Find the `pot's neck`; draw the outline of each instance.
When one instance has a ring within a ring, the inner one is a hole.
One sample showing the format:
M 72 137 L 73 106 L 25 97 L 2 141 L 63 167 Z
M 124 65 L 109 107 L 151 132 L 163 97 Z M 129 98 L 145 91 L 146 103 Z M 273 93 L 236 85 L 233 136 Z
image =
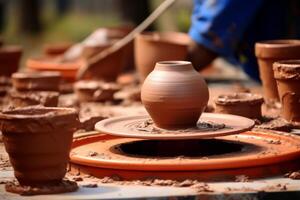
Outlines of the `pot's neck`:
M 155 68 L 155 70 L 166 71 L 185 71 L 192 70 L 194 69 L 191 63 L 192 62 L 184 61 L 164 61 L 156 63 Z

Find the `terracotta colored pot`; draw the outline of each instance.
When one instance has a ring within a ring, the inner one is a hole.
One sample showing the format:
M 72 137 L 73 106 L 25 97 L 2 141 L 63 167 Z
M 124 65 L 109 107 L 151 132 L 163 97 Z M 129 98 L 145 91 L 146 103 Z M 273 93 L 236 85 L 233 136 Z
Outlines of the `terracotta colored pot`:
M 168 129 L 195 126 L 200 116 L 207 104 L 209 96 L 207 85 L 199 73 L 195 70 L 190 62 L 182 61 L 163 61 L 156 64 L 154 69 L 145 80 L 141 92 L 141 100 L 154 122 L 159 127 Z
M 32 92 L 30 91 L 22 92 L 14 91 L 10 91 L 9 94 L 9 105 L 15 108 L 22 107 L 30 106 L 35 105 L 40 105 L 48 107 L 57 107 L 58 103 L 59 93 L 57 92 L 53 92 L 41 91 L 43 92 L 37 91 Z
M 66 62 L 60 63 L 62 62 L 54 62 L 56 61 L 50 58 L 46 58 L 40 57 L 42 58 L 31 58 L 27 60 L 26 65 L 29 69 L 29 70 L 38 71 L 56 71 L 61 73 L 63 79 L 67 81 L 71 81 L 72 82 L 76 80 L 76 75 L 77 71 L 79 68 L 83 63 L 83 61 Z
M 97 81 L 80 81 L 76 83 L 75 82 L 74 89 L 76 94 L 79 101 L 82 102 L 101 101 L 99 102 L 108 101 L 112 101 L 114 98 L 114 93 L 120 90 L 120 86 L 114 83 L 108 83 Z
M 75 109 L 67 108 L 26 107 L 28 108 L 18 109 L 11 111 L 0 113 L 0 127 L 3 134 L 3 139 L 6 151 L 9 155 L 10 160 L 14 169 L 15 176 L 21 185 L 32 185 L 54 183 L 61 181 L 66 172 L 66 167 L 69 160 L 69 154 L 72 142 L 73 133 L 79 125 L 78 116 Z
M 45 44 L 43 48 L 43 52 L 45 56 L 51 57 L 55 57 L 61 55 L 74 44 L 66 42 L 60 42 L 62 43 L 49 44 Z
M 59 87 L 61 79 L 61 76 L 59 72 L 17 72 L 19 73 L 14 73 L 12 76 L 12 83 L 14 88 L 19 91 L 34 91 L 32 90 L 41 91 L 59 91 Z
M 260 42 L 255 44 L 255 53 L 258 60 L 260 75 L 262 81 L 265 99 L 266 100 L 270 99 L 274 99 L 279 100 L 278 91 L 274 77 L 272 66 L 275 61 L 291 59 L 300 59 L 300 40 L 275 40 L 271 41 L 266 41 Z
M 215 101 L 216 106 L 215 111 L 217 113 L 221 113 L 237 115 L 255 119 L 260 119 L 262 115 L 261 110 L 261 106 L 263 102 L 263 98 L 261 95 L 248 93 L 234 93 L 236 94 L 220 95 L 219 95 Z
M 276 79 L 280 98 L 280 100 L 282 104 L 282 117 L 287 120 L 293 122 L 300 122 L 300 60 L 291 60 L 287 61 L 283 61 L 275 62 L 273 66 L 275 79 Z
M 184 60 L 187 56 L 188 50 L 188 46 L 190 39 L 188 35 L 184 33 L 172 32 L 165 32 L 161 33 L 155 32 L 151 32 L 147 33 L 144 33 L 137 36 L 134 42 L 135 62 L 136 67 L 138 71 L 141 80 L 142 82 L 153 69 L 156 63 L 160 61 L 171 60 Z
M 19 46 L 2 46 L 0 49 L 0 76 L 11 76 L 11 74 L 17 71 L 19 67 L 19 63 L 22 55 L 22 48 Z

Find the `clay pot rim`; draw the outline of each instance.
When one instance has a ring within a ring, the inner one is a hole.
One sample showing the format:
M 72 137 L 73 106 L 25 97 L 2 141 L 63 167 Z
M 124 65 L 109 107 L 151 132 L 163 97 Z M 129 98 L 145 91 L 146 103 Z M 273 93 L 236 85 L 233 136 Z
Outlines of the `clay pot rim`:
M 279 66 L 279 65 L 284 67 L 286 68 L 290 68 L 292 69 L 297 68 L 299 67 L 300 69 L 300 59 L 296 59 L 298 60 L 283 60 L 274 62 L 273 66 Z
M 300 51 L 300 40 L 294 39 L 288 39 L 284 40 L 269 40 L 258 42 L 255 43 L 255 53 L 256 57 L 261 58 L 278 58 L 283 57 L 281 58 L 289 57 L 290 52 L 286 52 L 284 53 L 281 51 L 285 50 L 287 51 L 287 50 L 291 51 L 292 50 L 296 51 Z
M 156 63 L 155 68 L 161 70 L 170 70 L 176 68 L 176 70 L 190 70 L 192 67 L 192 63 L 188 61 L 183 61 L 177 60 L 179 61 L 174 60 L 176 61 L 160 61 Z
M 38 119 L 40 120 L 52 118 L 77 114 L 77 113 L 76 109 L 72 108 L 54 107 L 33 106 L 27 106 L 29 107 L 19 108 L 8 111 L 0 112 L 0 120 L 3 119 Z M 36 111 L 43 112 L 42 114 L 33 114 L 32 111 Z
M 97 89 L 104 90 L 109 90 L 118 91 L 122 88 L 117 84 L 116 84 L 113 82 L 106 82 L 94 80 L 80 80 L 82 81 L 78 81 L 74 84 L 74 88 L 78 90 L 99 90 Z
M 0 47 L 0 53 L 22 53 L 23 49 L 22 46 L 18 45 L 4 45 Z
M 138 36 L 137 37 L 147 41 L 150 42 L 157 42 L 162 43 L 175 45 L 182 46 L 188 46 L 190 40 L 191 40 L 187 33 L 181 32 L 170 31 L 162 32 L 158 32 L 154 31 L 152 32 L 145 32 L 138 34 Z M 172 40 L 173 37 L 170 37 L 170 35 L 175 35 L 179 36 L 186 37 L 186 41 L 184 41 Z
M 59 96 L 59 92 L 51 91 L 21 91 L 11 90 L 9 93 L 10 96 L 13 97 L 29 97 L 31 95 L 36 95 L 41 97 L 46 96 L 52 97 Z
M 70 62 L 57 62 L 53 61 L 53 58 L 41 57 L 32 57 L 34 58 L 30 58 L 26 61 L 26 65 L 30 68 L 33 69 L 37 69 L 41 70 L 42 69 L 52 71 L 50 70 L 65 71 L 71 71 L 78 70 L 78 68 L 82 65 L 83 61 L 82 60 Z
M 12 78 L 23 79 L 32 79 L 49 78 L 59 78 L 61 77 L 61 73 L 57 71 L 40 71 L 38 72 L 17 72 L 12 74 Z
M 218 105 L 226 105 L 243 104 L 259 104 L 263 103 L 263 96 L 258 94 L 246 93 L 234 93 L 232 94 L 222 94 L 218 96 L 215 100 L 215 103 Z
M 291 80 L 300 80 L 300 59 L 298 60 L 284 60 L 273 63 L 273 67 L 274 75 L 275 79 L 280 80 L 288 79 Z

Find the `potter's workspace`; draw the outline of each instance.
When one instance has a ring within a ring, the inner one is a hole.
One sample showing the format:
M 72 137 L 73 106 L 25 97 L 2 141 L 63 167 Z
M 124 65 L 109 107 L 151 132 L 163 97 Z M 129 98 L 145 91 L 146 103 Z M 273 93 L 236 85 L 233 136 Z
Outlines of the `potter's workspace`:
M 0 3 L 0 200 L 71 199 L 208 199 L 212 200 L 229 199 L 300 199 L 300 28 L 300 2 L 295 0 L 281 0 L 274 2 L 263 0 L 252 1 L 168 0 L 159 1 L 151 0 L 90 0 L 85 1 L 63 0 L 21 0 Z

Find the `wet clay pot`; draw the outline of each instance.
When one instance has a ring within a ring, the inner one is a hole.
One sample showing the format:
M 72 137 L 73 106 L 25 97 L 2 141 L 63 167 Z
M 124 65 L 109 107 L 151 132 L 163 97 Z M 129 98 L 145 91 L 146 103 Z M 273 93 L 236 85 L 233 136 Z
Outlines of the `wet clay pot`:
M 114 98 L 114 93 L 120 90 L 121 89 L 119 85 L 115 83 L 111 83 L 91 80 L 91 81 L 86 80 L 84 81 L 80 81 L 74 84 L 74 90 L 76 94 L 79 101 L 82 102 L 97 102 L 112 101 Z
M 73 133 L 79 125 L 78 116 L 75 109 L 67 108 L 26 107 L 28 108 L 17 109 L 0 113 L 0 127 L 3 134 L 3 139 L 6 151 L 9 155 L 10 160 L 13 167 L 15 176 L 21 185 L 29 185 L 48 184 L 60 182 L 65 175 L 67 164 L 69 160 L 69 154 L 72 142 Z
M 195 126 L 200 116 L 207 104 L 209 96 L 207 85 L 199 73 L 195 70 L 190 62 L 182 61 L 163 61 L 156 64 L 154 69 L 145 80 L 141 90 L 141 100 L 156 125 L 161 128 L 170 129 L 189 127 Z
M 272 66 L 275 61 L 291 59 L 300 59 L 300 40 L 274 40 L 272 41 L 266 41 L 260 42 L 255 44 L 255 53 L 258 60 L 260 75 L 261 81 L 262 81 L 265 100 L 272 99 L 279 100 L 278 91 L 273 71 Z
M 19 73 L 14 73 L 12 76 L 12 83 L 14 88 L 19 91 L 59 91 L 59 87 L 61 79 L 61 76 L 59 72 L 17 72 Z
M 13 90 L 9 92 L 9 105 L 15 108 L 30 106 L 36 105 L 40 105 L 48 107 L 57 107 L 58 103 L 59 94 L 58 92 L 38 91 L 31 91 L 21 92 Z
M 41 58 L 29 58 L 26 63 L 27 68 L 30 70 L 39 72 L 40 71 L 51 71 L 60 72 L 63 79 L 67 82 L 74 82 L 76 79 L 76 74 L 79 67 L 83 65 L 83 61 L 82 60 L 71 62 L 58 62 L 54 60 L 56 59 L 44 57 L 39 57 Z
M 291 122 L 300 122 L 300 60 L 291 60 L 287 61 L 283 61 L 275 62 L 273 66 L 274 72 L 274 76 L 276 80 L 278 88 L 281 104 L 282 102 L 282 114 L 281 114 L 283 118 Z
M 263 98 L 261 95 L 248 93 L 234 93 L 236 94 L 220 95 L 218 96 L 215 101 L 215 106 L 216 104 L 215 111 L 217 113 L 221 113 L 237 115 L 242 116 L 249 118 L 256 119 L 260 119 L 262 116 L 261 110 L 261 106 L 263 102 Z
M 160 61 L 171 60 L 185 60 L 187 56 L 188 50 L 188 46 L 190 39 L 188 35 L 184 33 L 174 32 L 164 32 L 160 33 L 156 32 L 150 32 L 146 33 L 143 33 L 137 36 L 134 42 L 135 61 L 135 65 L 139 74 L 141 83 L 153 69 L 156 63 Z
M 19 46 L 3 46 L 1 47 L 0 48 L 0 76 L 11 76 L 11 74 L 17 71 L 19 67 L 19 63 L 22 55 L 22 48 Z
M 49 44 L 45 44 L 43 47 L 43 52 L 45 56 L 50 57 L 56 57 L 61 55 L 73 45 L 72 43 L 64 42 L 60 42 L 62 43 Z

